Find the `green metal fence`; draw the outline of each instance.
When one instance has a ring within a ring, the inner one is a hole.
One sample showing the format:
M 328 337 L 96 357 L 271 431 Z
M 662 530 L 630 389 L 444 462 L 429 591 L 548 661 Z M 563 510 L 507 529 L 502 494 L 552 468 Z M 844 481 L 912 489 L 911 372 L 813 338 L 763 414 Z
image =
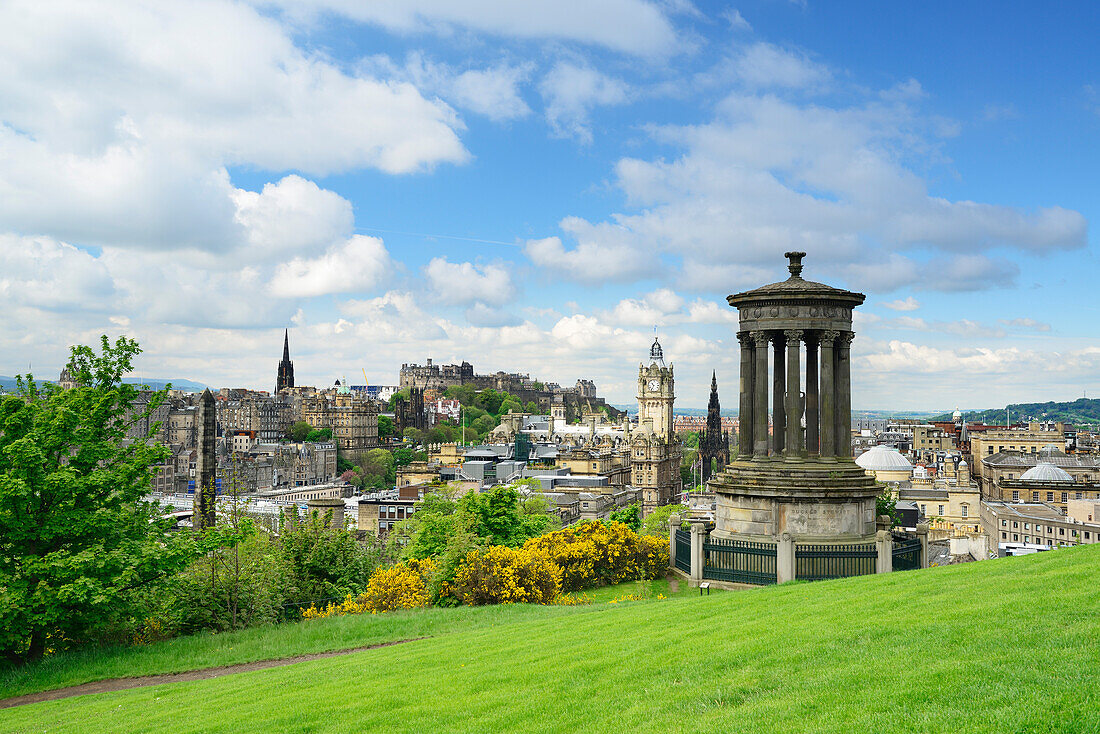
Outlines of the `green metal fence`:
M 703 543 L 704 559 L 703 577 L 708 579 L 762 585 L 776 584 L 776 544 L 708 538 Z
M 899 537 L 895 536 L 893 541 L 892 560 L 892 567 L 894 571 L 914 570 L 921 568 L 921 538 L 913 538 L 906 536 Z
M 690 575 L 691 567 L 691 552 L 690 533 L 679 529 L 675 531 L 675 543 L 676 551 L 675 564 L 676 568 Z
M 796 544 L 795 553 L 795 578 L 799 580 L 821 580 L 871 574 L 876 573 L 877 549 L 875 543 L 861 544 L 827 545 L 811 544 Z

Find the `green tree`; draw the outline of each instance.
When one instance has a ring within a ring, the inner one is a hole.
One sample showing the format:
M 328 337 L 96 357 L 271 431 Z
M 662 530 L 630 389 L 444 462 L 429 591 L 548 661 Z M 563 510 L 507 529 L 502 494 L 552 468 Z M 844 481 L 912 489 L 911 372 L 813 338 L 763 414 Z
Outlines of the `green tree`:
M 884 486 L 882 492 L 876 499 L 876 516 L 880 516 L 885 515 L 890 517 L 892 527 L 900 525 L 901 517 L 896 508 L 897 500 L 893 497 L 889 488 Z
M 311 429 L 304 440 L 308 442 L 327 442 L 332 440 L 332 429 L 327 427 L 326 428 L 316 429 Z
M 540 409 L 538 403 L 534 401 L 530 401 L 523 407 L 523 412 L 534 415 L 540 414 Z
M 624 523 L 633 531 L 638 532 L 641 527 L 640 508 L 636 502 L 611 512 L 609 516 L 610 520 Z
M 378 420 L 378 435 L 381 440 L 387 440 L 395 434 L 395 430 L 392 418 L 386 415 L 379 415 Z
M 640 533 L 644 534 L 663 537 L 667 537 L 669 533 L 669 517 L 673 514 L 679 514 L 682 520 L 686 520 L 688 508 L 681 504 L 658 506 L 642 520 Z
M 482 437 L 486 435 L 498 425 L 498 421 L 491 415 L 483 415 L 473 422 L 470 427 L 474 429 L 478 436 Z
M 157 465 L 167 460 L 169 450 L 148 440 L 125 441 L 128 429 L 137 419 L 148 416 L 164 402 L 166 390 L 149 393 L 141 409 L 134 408 L 138 388 L 121 382 L 140 350 L 137 342 L 120 336 L 113 345 L 104 335 L 98 355 L 89 346 L 72 347 L 68 369 L 79 386 L 67 391 L 53 384 L 37 385 L 30 375 L 19 379 L 16 393 L 0 401 L 0 654 L 12 660 L 35 659 L 54 648 L 102 639 L 134 612 L 143 590 L 185 567 L 201 550 L 190 533 L 166 534 L 168 522 L 161 520 L 159 506 L 144 501 Z
M 297 442 L 305 441 L 308 434 L 313 430 L 309 423 L 302 421 L 298 421 L 291 425 L 288 431 L 288 435 L 292 441 Z
M 426 452 L 420 451 L 415 451 L 411 448 L 402 446 L 394 449 L 393 454 L 395 466 L 405 466 L 415 461 L 427 461 L 427 456 Z
M 410 426 L 404 429 L 403 436 L 405 442 L 415 445 L 423 444 L 424 438 L 424 432 L 419 429 Z
M 533 385 L 533 389 L 537 391 L 543 391 L 545 388 L 545 384 L 539 381 L 535 381 Z
M 363 478 L 364 487 L 388 488 L 395 485 L 395 470 L 394 455 L 386 449 L 373 449 L 367 452 L 359 473 Z

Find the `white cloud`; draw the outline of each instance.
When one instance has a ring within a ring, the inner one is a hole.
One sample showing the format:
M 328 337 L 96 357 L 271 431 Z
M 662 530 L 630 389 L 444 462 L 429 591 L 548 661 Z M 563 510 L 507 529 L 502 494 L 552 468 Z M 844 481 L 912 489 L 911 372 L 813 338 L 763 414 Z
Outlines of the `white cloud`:
M 660 268 L 659 256 L 645 253 L 626 241 L 628 233 L 609 224 L 593 226 L 581 220 L 570 219 L 562 222 L 562 228 L 574 233 L 578 241 L 577 247 L 567 250 L 558 236 L 530 241 L 525 244 L 524 252 L 535 265 L 546 271 L 559 274 L 580 282 L 596 284 L 612 281 L 628 281 L 655 275 Z
M 510 272 L 505 265 L 497 263 L 485 265 L 476 265 L 470 262 L 452 263 L 443 257 L 432 258 L 424 270 L 429 285 L 442 302 L 454 304 L 471 304 L 478 303 L 487 305 L 500 306 L 512 300 L 515 294 Z M 476 312 L 486 317 L 486 312 Z
M 24 237 L 8 234 L 0 234 L 0 303 L 5 305 L 4 311 L 19 306 L 25 306 L 63 312 L 89 309 L 98 310 L 108 308 L 116 295 L 113 280 L 104 265 L 91 254 L 65 243 L 46 237 Z
M 355 0 L 276 0 L 289 13 L 300 15 L 308 10 L 334 12 L 359 21 L 375 24 L 402 33 L 429 32 L 450 36 L 457 28 L 506 37 L 567 40 L 606 47 L 612 50 L 640 56 L 667 55 L 677 50 L 677 33 L 657 4 L 643 0 L 526 0 L 520 3 L 509 0 L 483 0 L 479 2 L 456 2 L 452 0 L 373 0 L 366 2 Z
M 520 93 L 519 86 L 528 80 L 534 67 L 529 63 L 514 65 L 503 63 L 481 69 L 460 70 L 452 66 L 429 59 L 421 51 L 409 52 L 403 65 L 399 67 L 387 56 L 376 56 L 365 60 L 361 66 L 377 75 L 403 79 L 413 84 L 423 92 L 436 94 L 457 106 L 496 121 L 516 119 L 526 116 L 532 112 Z
M 1051 326 L 1049 323 L 1041 322 L 1031 318 L 1021 317 L 1023 318 L 1005 319 L 1001 319 L 999 323 L 1014 329 L 1041 332 L 1047 332 L 1051 331 Z
M 624 82 L 606 75 L 592 68 L 559 61 L 546 75 L 538 87 L 546 103 L 546 116 L 553 132 L 561 137 L 572 137 L 583 143 L 591 143 L 593 139 L 590 123 L 590 111 L 596 107 L 622 104 L 628 100 L 628 87 Z
M 810 60 L 805 54 L 783 49 L 770 43 L 758 42 L 745 49 L 735 62 L 735 72 L 742 82 L 752 87 L 765 88 L 775 87 L 800 88 L 815 87 L 828 81 L 830 77 L 828 70 L 823 66 Z
M 237 208 L 235 218 L 246 231 L 248 241 L 254 251 L 254 256 L 269 257 L 323 248 L 351 233 L 354 220 L 351 203 L 340 196 L 296 175 L 290 175 L 275 183 L 266 183 L 260 193 L 236 189 L 230 196 Z
M 809 251 L 807 277 L 848 276 L 848 282 L 881 292 L 900 287 L 952 291 L 1000 288 L 1013 284 L 1020 267 L 1005 256 L 1011 250 L 1037 253 L 1083 247 L 1088 226 L 1082 214 L 1056 206 L 1026 210 L 977 202 L 951 202 L 929 194 L 925 181 L 902 161 L 935 158 L 935 144 L 929 141 L 931 123 L 917 116 L 908 103 L 867 102 L 863 105 L 837 108 L 800 104 L 768 95 L 733 94 L 720 105 L 714 121 L 703 125 L 653 128 L 657 142 L 684 148 L 680 158 L 648 160 L 624 157 L 616 166 L 617 181 L 634 212 L 611 215 L 609 222 L 597 223 L 567 217 L 568 231 L 585 234 L 606 249 L 591 233 L 613 232 L 617 249 L 635 254 L 636 262 L 653 262 L 664 252 L 683 260 L 678 286 L 730 291 L 778 276 L 783 251 Z M 584 248 L 566 252 L 551 238 L 544 259 L 578 258 Z M 608 277 L 644 278 L 652 271 L 639 267 L 610 272 Z
M 0 9 L 0 93 L 0 230 L 43 234 L 88 245 L 219 250 L 249 238 L 236 217 L 238 210 L 226 166 L 325 174 L 371 167 L 394 174 L 421 171 L 441 163 L 462 163 L 470 157 L 457 136 L 461 124 L 448 104 L 425 98 L 410 84 L 348 74 L 325 58 L 297 48 L 285 28 L 247 6 L 229 2 L 175 4 L 135 2 L 124 8 L 105 2 L 11 2 Z
M 882 303 L 882 306 L 889 309 L 899 311 L 911 311 L 919 309 L 921 304 L 913 296 L 909 296 L 904 299 L 894 300 L 896 301 Z
M 329 294 L 372 290 L 392 268 L 392 262 L 381 239 L 360 235 L 355 235 L 344 242 L 331 247 L 322 256 L 312 259 L 296 258 L 277 267 L 270 284 L 272 294 L 279 297 L 311 297 Z

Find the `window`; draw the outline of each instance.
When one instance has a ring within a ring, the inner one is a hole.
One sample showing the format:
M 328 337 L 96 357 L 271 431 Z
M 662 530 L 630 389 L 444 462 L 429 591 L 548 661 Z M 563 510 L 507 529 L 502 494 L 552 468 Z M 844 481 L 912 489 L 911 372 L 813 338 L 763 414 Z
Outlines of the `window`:
M 1065 528 L 1060 527 L 1059 529 L 1059 533 L 1057 533 L 1061 536 L 1064 536 L 1065 534 Z
M 1039 500 L 1039 492 L 1037 491 L 1033 491 L 1032 494 L 1032 501 L 1034 502 L 1038 502 Z
M 921 514 L 926 516 L 927 514 L 926 504 L 921 504 L 920 508 Z
M 1079 500 L 1083 499 L 1083 493 L 1081 492 L 1075 492 L 1075 500 Z
M 1012 525 L 1014 529 L 1017 528 L 1018 528 L 1018 522 L 1014 521 Z
M 1020 498 L 1019 493 L 1019 491 L 1015 490 L 1012 493 L 1012 499 L 1014 502 L 1018 502 Z
M 994 453 L 994 449 L 991 445 L 988 449 L 988 453 L 989 455 L 993 455 Z
M 1047 492 L 1047 501 L 1049 502 L 1053 502 L 1054 500 L 1054 494 L 1051 490 L 1051 492 Z
M 1066 503 L 1068 500 L 1068 492 L 1062 492 L 1061 495 L 1061 503 Z
M 937 515 L 942 517 L 944 514 L 944 505 L 938 505 L 938 511 Z
M 1026 543 L 1030 543 L 1030 536 L 1026 536 L 1025 534 L 1024 541 Z
M 1030 528 L 1030 524 L 1025 522 L 1024 524 L 1024 528 L 1025 530 L 1029 530 Z
M 1084 537 L 1086 540 L 1090 539 L 1090 532 L 1088 531 L 1084 531 Z
M 1005 520 L 1001 520 L 1001 523 L 1002 527 L 1007 527 L 1007 521 Z
M 1001 535 L 1002 539 L 1007 539 L 1007 534 L 1006 532 L 1002 532 Z
M 1017 534 L 1013 534 L 1013 541 L 1017 541 L 1019 540 L 1019 536 Z
M 961 517 L 965 518 L 968 517 L 968 505 L 964 503 L 961 507 Z

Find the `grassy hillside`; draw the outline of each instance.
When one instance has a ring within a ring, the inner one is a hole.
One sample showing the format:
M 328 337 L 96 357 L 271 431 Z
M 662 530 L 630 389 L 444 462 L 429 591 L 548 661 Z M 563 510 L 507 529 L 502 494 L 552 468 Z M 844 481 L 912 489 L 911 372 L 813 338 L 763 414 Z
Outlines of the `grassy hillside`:
M 737 731 L 1100 732 L 1096 690 L 1100 690 L 1100 588 L 1095 581 L 1100 564 L 1100 545 L 966 565 L 717 595 L 598 606 L 582 610 L 524 609 L 511 618 L 497 610 L 470 625 L 438 629 L 430 639 L 334 658 L 215 679 L 89 696 L 0 711 L 0 731 L 474 731 Z M 378 617 L 353 620 L 369 628 Z
M 1086 425 L 1100 423 L 1100 399 L 1091 399 L 1081 398 L 1074 401 L 1018 404 L 1012 404 L 1007 406 L 1011 418 L 1014 422 L 1027 419 L 1059 421 L 1075 425 Z M 963 411 L 963 417 L 970 423 L 980 422 L 995 425 L 1003 425 L 1006 419 L 1006 408 L 977 411 Z M 951 421 L 951 413 L 945 413 L 931 419 L 939 421 Z

